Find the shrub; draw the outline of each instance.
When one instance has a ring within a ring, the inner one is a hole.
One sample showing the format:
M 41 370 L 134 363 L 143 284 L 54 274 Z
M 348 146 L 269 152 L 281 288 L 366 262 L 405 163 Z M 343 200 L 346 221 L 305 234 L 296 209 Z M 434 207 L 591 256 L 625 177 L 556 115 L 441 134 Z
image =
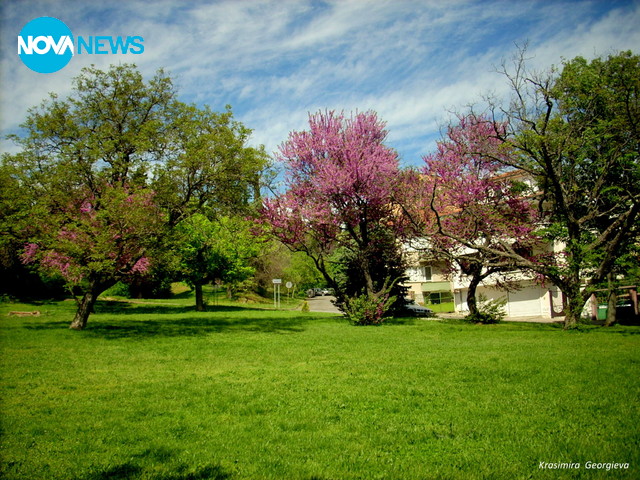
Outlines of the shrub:
M 348 319 L 355 325 L 378 325 L 383 323 L 387 317 L 386 315 L 390 307 L 395 301 L 397 297 L 386 294 L 378 296 L 373 295 L 362 294 L 358 296 L 345 298 L 344 302 L 341 307 Z
M 124 297 L 128 298 L 130 295 L 129 285 L 125 283 L 121 282 L 117 282 L 117 283 L 105 291 L 102 295 L 105 296 L 113 296 Z
M 302 312 L 305 313 L 310 311 L 309 305 L 307 301 L 303 301 L 301 309 Z
M 478 314 L 470 314 L 465 317 L 465 320 L 472 323 L 491 324 L 497 324 L 504 320 L 506 313 L 504 307 L 506 304 L 506 298 L 504 297 L 492 300 L 488 300 L 485 296 L 481 294 L 478 299 Z

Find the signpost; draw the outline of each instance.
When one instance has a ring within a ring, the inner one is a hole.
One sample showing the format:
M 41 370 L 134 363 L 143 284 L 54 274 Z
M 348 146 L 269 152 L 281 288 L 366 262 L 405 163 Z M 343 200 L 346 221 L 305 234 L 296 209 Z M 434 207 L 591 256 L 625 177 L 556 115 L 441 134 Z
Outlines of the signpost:
M 282 279 L 273 279 L 272 282 L 274 285 L 274 308 L 280 308 L 280 290 L 282 282 Z
M 291 296 L 291 289 L 293 286 L 292 282 L 288 281 L 285 285 L 288 291 L 287 294 L 287 296 L 290 300 Z

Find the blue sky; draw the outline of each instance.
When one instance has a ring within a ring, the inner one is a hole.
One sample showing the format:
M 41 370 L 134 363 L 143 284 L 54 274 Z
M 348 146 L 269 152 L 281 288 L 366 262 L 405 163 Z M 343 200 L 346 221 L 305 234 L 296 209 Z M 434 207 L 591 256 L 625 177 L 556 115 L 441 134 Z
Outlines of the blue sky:
M 254 131 L 251 141 L 273 151 L 287 138 L 289 131 L 305 129 L 308 113 L 328 108 L 349 111 L 374 109 L 385 122 L 390 133 L 388 143 L 399 152 L 403 165 L 419 165 L 421 156 L 431 151 L 452 110 L 462 110 L 468 103 L 481 103 L 481 95 L 491 92 L 501 97 L 507 94 L 506 82 L 494 70 L 516 51 L 515 44 L 529 43 L 530 65 L 542 70 L 579 55 L 589 58 L 628 49 L 640 54 L 640 1 L 470 0 L 394 0 L 312 1 L 262 0 L 200 1 L 175 0 L 98 2 L 73 0 L 0 0 L 0 129 L 3 136 L 16 131 L 28 108 L 36 105 L 52 91 L 64 96 L 71 92 L 71 79 L 79 74 L 82 67 L 93 64 L 106 69 L 110 63 L 135 62 L 147 77 L 162 67 L 175 78 L 181 100 L 209 105 L 216 111 L 230 103 L 237 118 Z M 75 35 L 143 35 L 145 50 L 142 55 L 76 55 L 62 71 L 47 75 L 31 72 L 17 56 L 17 34 L 27 22 L 42 15 L 61 19 Z M 1 151 L 16 151 L 12 144 L 2 139 Z

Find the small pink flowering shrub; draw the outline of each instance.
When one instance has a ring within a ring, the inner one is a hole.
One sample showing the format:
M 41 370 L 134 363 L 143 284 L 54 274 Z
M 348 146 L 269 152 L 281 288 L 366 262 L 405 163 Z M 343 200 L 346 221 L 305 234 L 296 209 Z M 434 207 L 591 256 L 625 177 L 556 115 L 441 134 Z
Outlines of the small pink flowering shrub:
M 346 316 L 353 324 L 362 326 L 367 325 L 380 325 L 388 318 L 387 314 L 391 306 L 395 301 L 396 297 L 385 295 L 380 296 L 363 294 L 358 296 L 346 298 L 344 303 L 342 309 Z

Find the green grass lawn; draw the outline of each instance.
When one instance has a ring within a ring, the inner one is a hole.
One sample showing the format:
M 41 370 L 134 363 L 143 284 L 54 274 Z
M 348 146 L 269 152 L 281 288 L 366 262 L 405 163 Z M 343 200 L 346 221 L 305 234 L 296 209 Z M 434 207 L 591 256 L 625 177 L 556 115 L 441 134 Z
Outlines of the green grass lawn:
M 1 477 L 9 479 L 148 479 L 161 480 L 236 479 L 584 479 L 640 478 L 640 328 L 634 327 L 595 328 L 567 333 L 555 325 L 511 324 L 484 326 L 424 319 L 399 321 L 379 327 L 355 327 L 336 316 L 223 305 L 197 314 L 186 300 L 147 303 L 100 302 L 85 332 L 67 330 L 75 305 L 69 301 L 36 305 L 0 304 L 1 444 Z M 628 469 L 614 470 L 586 468 L 587 462 L 629 463 Z M 540 462 L 581 463 L 578 469 L 540 469 Z M 5 315 L 9 310 L 41 310 L 41 317 L 18 318 Z

